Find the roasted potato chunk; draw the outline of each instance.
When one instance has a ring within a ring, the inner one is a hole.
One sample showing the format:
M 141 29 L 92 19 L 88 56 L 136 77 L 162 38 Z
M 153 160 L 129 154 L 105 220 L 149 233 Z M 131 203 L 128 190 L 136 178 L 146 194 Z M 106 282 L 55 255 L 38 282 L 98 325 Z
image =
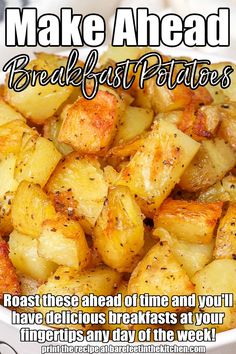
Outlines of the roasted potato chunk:
M 224 103 L 219 106 L 223 116 L 220 126 L 217 132 L 217 135 L 221 138 L 222 138 L 229 143 L 231 147 L 235 150 L 236 148 L 236 103 L 232 102 L 228 103 Z M 236 81 L 235 84 L 236 86 Z
M 27 126 L 22 120 L 14 120 L 0 126 L 0 157 L 6 156 L 11 153 L 18 154 L 21 148 L 22 140 L 22 138 L 24 134 L 28 134 L 31 136 L 37 136 L 37 135 L 36 131 Z
M 227 259 L 221 260 L 216 260 L 212 262 L 195 274 L 192 280 L 195 285 L 195 291 L 197 295 L 220 295 L 224 293 L 232 293 L 234 296 L 234 307 L 207 307 L 200 310 L 204 310 L 209 313 L 215 312 L 219 313 L 221 312 L 225 313 L 224 322 L 222 325 L 210 324 L 201 326 L 211 328 L 216 327 L 218 332 L 236 327 L 234 321 L 235 321 L 236 301 L 236 261 Z M 197 326 L 197 330 L 202 327 Z M 199 311 L 197 307 L 195 311 Z M 188 328 L 193 326 L 189 325 Z
M 20 233 L 15 230 L 10 234 L 9 243 L 9 249 L 10 251 L 9 256 L 15 268 L 22 273 L 38 281 L 46 281 L 51 274 L 56 270 L 57 266 L 56 264 L 43 258 L 38 255 L 38 245 L 37 240 L 29 236 Z
M 55 263 L 59 265 L 63 265 L 77 269 L 81 270 L 87 266 L 90 261 L 90 250 L 87 243 L 83 230 L 78 222 L 70 219 L 63 215 L 58 215 L 57 219 L 47 220 L 43 222 L 42 229 L 38 241 L 38 254 L 42 257 Z
M 142 145 L 131 159 L 128 165 L 122 169 L 117 184 L 128 186 L 132 192 L 137 198 L 137 200 L 141 207 L 144 214 L 152 216 L 177 183 L 192 159 L 198 150 L 199 144 L 180 131 L 173 125 L 162 120 L 154 125 L 153 129 L 147 137 Z
M 59 117 L 53 117 L 47 120 L 47 121 L 44 125 L 44 137 L 52 141 L 57 149 L 62 155 L 66 155 L 72 152 L 73 151 L 72 147 L 66 144 L 58 142 L 58 135 L 61 127 L 62 121 L 63 120 Z
M 227 258 L 231 258 L 235 260 L 236 260 L 236 203 L 231 203 L 225 215 L 221 220 L 217 231 L 217 235 L 216 240 L 214 254 L 215 258 Z
M 155 226 L 165 229 L 179 239 L 189 242 L 201 244 L 205 244 L 210 243 L 214 235 L 214 232 L 217 222 L 221 215 L 223 203 L 222 202 L 210 203 L 203 203 L 196 201 L 191 201 L 167 199 L 161 206 L 155 218 Z
M 17 276 L 16 271 L 11 262 L 9 258 L 9 254 L 8 245 L 6 242 L 1 239 L 0 240 L 0 300 L 2 300 L 4 293 L 9 293 L 13 295 L 19 295 L 20 293 L 20 285 Z
M 144 233 L 142 215 L 139 207 L 135 201 L 128 188 L 123 186 L 118 186 L 109 189 L 108 196 L 101 213 L 97 220 L 93 233 L 94 239 L 94 245 L 102 257 L 104 263 L 120 272 L 129 272 L 133 260 L 144 245 Z
M 47 282 L 39 287 L 38 292 L 41 295 L 50 293 L 53 295 L 77 295 L 80 297 L 93 293 L 95 295 L 113 295 L 121 280 L 121 275 L 113 269 L 103 266 L 86 270 L 80 272 L 74 269 L 68 267 L 60 266 L 54 274 L 49 278 Z M 99 312 L 103 309 L 94 307 L 82 307 L 80 304 L 78 307 L 74 308 L 69 307 L 71 312 L 76 312 L 80 311 L 89 312 Z M 40 307 L 35 310 L 44 314 L 50 311 L 61 312 L 68 309 L 63 307 L 58 308 L 52 307 Z M 89 328 L 92 324 L 85 325 L 81 324 L 74 325 L 68 324 L 67 327 L 79 329 Z M 65 327 L 62 325 L 54 325 L 54 327 Z
M 212 186 L 210 187 L 206 190 L 201 192 L 199 195 L 198 199 L 201 201 L 205 202 L 226 201 L 236 201 L 236 177 L 232 175 L 230 175 L 224 178 L 223 179 L 223 180 L 216 183 Z
M 117 324 L 113 324 L 109 323 L 108 319 L 109 314 L 108 316 L 109 311 L 111 311 L 115 313 L 123 313 L 128 312 L 128 308 L 124 306 L 124 297 L 129 294 L 127 293 L 128 289 L 128 285 L 127 282 L 123 281 L 118 287 L 117 290 L 114 295 L 119 294 L 123 295 L 122 296 L 122 306 L 120 307 L 110 307 L 105 309 L 106 319 L 106 324 L 102 325 L 103 329 L 111 331 L 115 330 L 117 328 L 128 330 L 129 329 L 129 325 L 123 324 L 125 323 Z
M 52 142 L 42 137 L 32 137 L 28 135 L 25 135 L 22 144 L 17 160 L 15 172 L 15 177 L 18 182 L 25 180 L 30 182 L 37 183 L 42 187 L 45 185 L 60 159 L 61 155 Z M 47 156 L 47 158 L 44 157 Z
M 67 156 L 57 167 L 50 179 L 46 187 L 46 191 L 50 194 L 54 202 L 55 207 L 58 212 L 64 213 L 71 217 L 78 218 L 80 223 L 87 233 L 91 234 L 93 228 L 102 208 L 107 195 L 108 186 L 105 180 L 103 173 L 97 160 L 89 157 L 82 157 L 77 153 L 72 153 Z
M 77 151 L 83 154 L 95 154 L 104 153 L 109 147 L 115 135 L 119 118 L 119 99 L 116 95 L 111 93 L 111 92 L 100 90 L 92 101 L 80 96 L 75 103 L 66 107 L 62 114 L 63 122 L 58 137 L 58 141 L 64 143 L 68 144 L 74 148 Z
M 182 240 L 178 239 L 171 234 L 166 230 L 162 228 L 156 228 L 153 233 L 153 237 L 163 240 L 168 240 L 171 250 L 179 263 L 183 266 L 183 268 L 191 279 L 196 272 L 200 270 L 206 265 L 212 261 L 213 257 L 214 240 L 207 244 L 201 244 L 189 242 Z
M 18 183 L 15 179 L 14 176 L 15 167 L 16 163 L 16 156 L 13 154 L 8 154 L 8 155 L 2 158 L 0 158 L 0 177 L 1 181 L 0 188 L 0 198 L 3 198 L 6 193 L 13 192 L 17 189 Z
M 141 294 L 147 293 L 151 295 L 168 295 L 170 298 L 174 295 L 189 295 L 194 291 L 194 287 L 184 269 L 174 256 L 167 241 L 160 241 L 150 249 L 150 250 L 138 264 L 131 275 L 128 285 L 128 293 L 130 294 L 134 293 Z M 170 305 L 164 309 L 158 309 L 158 311 L 178 311 L 184 309 L 174 308 Z M 145 311 L 143 307 L 141 311 Z
M 8 123 L 11 121 L 19 120 L 23 122 L 27 121 L 26 120 L 20 113 L 16 111 L 9 105 L 4 101 L 2 97 L 0 97 L 0 126 Z
M 137 107 L 129 106 L 122 117 L 120 123 L 118 127 L 118 131 L 115 138 L 114 145 L 117 145 L 131 140 L 136 137 L 140 135 L 150 128 L 153 120 L 153 110 Z
M 223 140 L 218 138 L 214 140 L 209 140 L 203 141 L 201 147 L 199 151 L 183 174 L 180 180 L 179 186 L 183 189 L 192 192 L 196 192 L 207 188 L 223 178 L 227 172 L 231 170 L 234 166 L 236 162 L 236 155 L 230 146 Z
M 12 207 L 12 222 L 14 227 L 18 232 L 34 237 L 38 237 L 41 231 L 42 222 L 47 219 L 55 217 L 56 213 L 54 207 L 52 203 L 48 197 L 44 192 L 38 185 L 26 181 L 22 181 L 17 190 Z
M 4 99 L 13 107 L 24 116 L 36 124 L 43 124 L 49 117 L 53 116 L 58 109 L 65 100 L 69 97 L 73 90 L 73 86 L 64 86 L 62 87 L 57 84 L 55 85 L 50 84 L 42 86 L 37 82 L 35 86 L 30 85 L 21 92 L 17 92 L 12 89 L 9 89 L 7 83 L 5 86 Z M 31 61 L 27 67 L 27 69 L 32 70 L 47 70 L 50 75 L 55 67 L 49 63 L 42 59 L 36 59 Z

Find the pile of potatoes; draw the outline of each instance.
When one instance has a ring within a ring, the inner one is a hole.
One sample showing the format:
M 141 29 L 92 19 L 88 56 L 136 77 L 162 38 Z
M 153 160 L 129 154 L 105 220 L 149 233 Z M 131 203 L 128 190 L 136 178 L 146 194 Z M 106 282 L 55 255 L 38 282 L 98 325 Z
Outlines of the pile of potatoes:
M 236 327 L 236 93 L 236 72 L 231 75 L 232 85 L 224 91 L 219 87 L 201 87 L 193 91 L 181 84 L 171 91 L 164 87 L 157 87 L 153 79 L 148 80 L 143 90 L 136 85 L 127 91 L 101 87 L 93 100 L 86 100 L 77 87 L 51 85 L 29 87 L 19 93 L 9 89 L 7 83 L 1 88 L 0 110 L 0 300 L 4 293 L 23 294 L 81 295 L 92 293 L 98 295 L 127 294 L 176 295 L 233 293 L 235 297 L 234 308 L 212 308 L 205 311 L 225 312 L 224 324 L 218 326 L 217 331 L 223 331 Z M 128 57 L 138 58 L 145 50 L 138 48 L 109 48 L 101 58 L 102 68 Z M 40 53 L 28 66 L 51 70 L 66 63 L 66 58 Z M 225 64 L 219 63 L 212 66 L 221 72 Z M 51 309 L 42 307 L 34 310 L 45 313 Z M 171 311 L 199 311 L 195 309 L 171 309 Z M 114 311 L 131 311 L 123 307 Z M 103 310 L 91 307 L 90 312 Z M 103 328 L 112 329 L 112 325 L 106 324 Z M 79 307 L 70 310 L 77 311 L 83 309 Z M 159 307 L 156 311 L 167 311 Z

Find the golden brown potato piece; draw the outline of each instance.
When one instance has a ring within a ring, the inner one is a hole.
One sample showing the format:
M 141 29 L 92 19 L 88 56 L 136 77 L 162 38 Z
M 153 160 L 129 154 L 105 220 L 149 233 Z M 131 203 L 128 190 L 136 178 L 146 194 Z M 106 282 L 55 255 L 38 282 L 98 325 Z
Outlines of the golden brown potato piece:
M 166 230 L 162 228 L 156 228 L 153 233 L 153 237 L 155 237 L 159 239 L 168 241 L 170 246 L 171 250 L 179 263 L 183 266 L 183 268 L 191 279 L 196 272 L 202 269 L 202 268 L 213 260 L 213 256 L 214 240 L 210 243 L 204 244 L 193 243 L 178 239 L 171 234 Z
M 14 227 L 18 232 L 34 237 L 38 237 L 41 231 L 42 222 L 47 219 L 55 217 L 56 213 L 53 204 L 45 193 L 40 187 L 40 186 L 23 180 L 20 184 L 17 190 L 12 207 L 12 222 Z
M 147 293 L 150 295 L 166 295 L 170 297 L 174 295 L 189 295 L 194 291 L 194 287 L 185 271 L 178 262 L 174 256 L 167 241 L 161 241 L 151 248 L 151 249 L 138 264 L 131 275 L 128 286 L 128 293 L 130 294 L 134 293 L 141 294 Z M 155 309 L 155 311 L 178 311 L 184 309 L 174 308 L 171 305 L 167 307 Z M 144 311 L 146 308 L 140 308 Z M 152 310 L 152 308 L 148 308 L 148 310 Z
M 4 195 L 5 196 L 0 198 L 0 236 L 8 236 L 9 234 L 13 229 L 13 227 L 11 217 L 11 208 L 12 202 L 14 198 L 14 194 L 13 192 L 9 192 Z
M 9 252 L 7 243 L 1 239 L 0 240 L 0 300 L 2 300 L 4 293 L 6 293 L 14 295 L 19 295 L 20 293 L 20 285 L 17 276 L 16 271 L 11 262 L 8 254 Z
M 63 265 L 77 269 L 81 270 L 87 266 L 90 261 L 90 250 L 87 243 L 83 230 L 80 225 L 78 221 L 71 220 L 64 215 L 58 214 L 57 219 L 47 220 L 43 222 L 42 229 L 38 241 L 38 254 L 42 257 L 55 263 L 59 265 Z
M 114 145 L 119 145 L 131 140 L 136 137 L 140 135 L 149 129 L 152 123 L 154 114 L 152 110 L 138 107 L 128 106 L 124 114 L 121 118 L 117 133 L 114 141 Z
M 219 105 L 219 108 L 223 117 L 220 126 L 218 130 L 217 135 L 222 138 L 229 143 L 232 148 L 236 149 L 236 103 L 232 102 L 228 103 L 226 103 Z
M 17 189 L 18 183 L 15 179 L 14 176 L 15 167 L 16 163 L 16 156 L 13 154 L 8 154 L 8 155 L 1 159 L 0 160 L 0 181 L 1 179 L 0 188 L 0 198 L 4 198 L 5 193 L 13 192 Z
M 98 162 L 95 158 L 89 157 L 82 157 L 77 153 L 73 153 L 66 156 L 57 167 L 50 179 L 46 187 L 46 190 L 50 195 L 54 202 L 55 207 L 57 211 L 67 214 L 70 217 L 78 218 L 85 231 L 90 234 L 101 211 L 106 197 L 107 195 L 108 185 Z
M 105 324 L 101 327 L 106 330 L 112 331 L 118 328 L 122 329 L 127 330 L 129 329 L 129 325 L 123 324 L 125 323 L 117 324 L 113 324 L 109 323 L 108 319 L 109 317 L 108 312 L 111 311 L 118 314 L 119 313 L 124 313 L 129 311 L 129 309 L 124 305 L 124 301 L 122 301 L 122 306 L 120 307 L 111 307 L 105 308 L 106 320 L 106 324 Z M 128 286 L 127 282 L 123 281 L 118 287 L 117 290 L 114 295 L 119 294 L 123 295 L 122 296 L 122 300 L 124 300 L 124 298 L 127 294 L 128 296 Z
M 63 102 L 69 97 L 73 90 L 73 86 L 66 86 L 62 87 L 58 85 L 47 84 L 49 85 L 42 86 L 37 82 L 35 86 L 30 85 L 21 92 L 16 92 L 12 89 L 9 89 L 7 83 L 5 86 L 4 99 L 12 106 L 18 111 L 31 121 L 36 124 L 42 124 L 49 118 L 54 115 Z M 44 60 L 39 58 L 31 61 L 27 67 L 27 69 L 34 70 L 47 70 L 50 75 L 55 68 L 55 65 L 52 65 Z
M 88 295 L 92 293 L 95 295 L 113 295 L 117 288 L 121 280 L 121 275 L 113 269 L 103 266 L 86 270 L 80 272 L 74 269 L 68 267 L 60 266 L 54 274 L 50 277 L 46 283 L 39 287 L 38 292 L 41 295 L 50 293 L 53 295 L 78 295 L 80 298 L 84 295 Z M 77 308 L 70 307 L 71 313 L 81 311 L 92 313 L 95 312 L 101 312 L 103 308 L 93 307 L 82 307 L 81 304 Z M 62 307 L 40 307 L 35 310 L 44 314 L 50 311 L 61 312 L 69 309 L 68 308 Z M 70 328 L 83 329 L 91 327 L 91 324 L 86 325 L 82 324 L 72 325 L 71 324 L 66 326 Z M 63 325 L 53 326 L 56 327 L 66 327 Z
M 9 249 L 10 251 L 9 256 L 13 264 L 17 270 L 26 275 L 38 281 L 46 281 L 51 274 L 56 270 L 57 266 L 56 264 L 43 258 L 38 255 L 38 244 L 37 240 L 27 235 L 21 234 L 15 230 L 10 234 L 9 243 Z
M 60 159 L 61 155 L 52 142 L 42 137 L 33 137 L 27 134 L 23 137 L 22 144 L 17 160 L 15 172 L 15 177 L 18 182 L 25 180 L 31 182 L 40 184 L 41 187 L 44 187 Z
M 19 120 L 23 122 L 27 121 L 26 120 L 20 113 L 16 111 L 9 105 L 4 101 L 2 97 L 0 97 L 0 126 L 10 122 L 11 121 Z
M 216 240 L 214 254 L 215 258 L 229 258 L 236 260 L 236 203 L 231 203 L 225 215 L 221 220 L 217 231 L 217 235 Z
M 201 201 L 206 202 L 227 201 L 232 201 L 232 202 L 236 201 L 236 177 L 232 175 L 228 175 L 227 177 L 223 178 L 223 180 L 218 182 L 206 190 L 201 192 L 198 198 L 200 202 Z
M 236 154 L 228 144 L 222 139 L 217 138 L 214 140 L 209 140 L 203 141 L 201 147 L 199 151 L 190 164 L 182 176 L 179 184 L 181 188 L 190 192 L 196 192 L 207 188 L 223 178 L 227 172 L 231 170 L 234 166 L 236 162 Z
M 200 326 L 186 325 L 186 329 L 194 328 L 195 330 L 201 328 L 205 327 L 210 328 L 216 328 L 218 333 L 219 332 L 230 329 L 235 327 L 236 297 L 236 263 L 234 260 L 224 259 L 219 260 L 215 260 L 198 272 L 195 275 L 192 280 L 195 285 L 195 291 L 197 295 L 219 295 L 227 293 L 232 293 L 234 297 L 234 307 L 205 307 L 199 311 L 198 306 L 195 311 L 200 312 L 204 311 L 210 313 L 215 313 L 213 312 L 221 313 L 221 312 L 225 313 L 224 322 L 222 325 L 212 324 L 204 325 Z
M 66 155 L 72 152 L 73 151 L 72 147 L 66 144 L 58 142 L 58 135 L 61 127 L 62 121 L 63 120 L 59 117 L 53 117 L 49 119 L 48 119 L 44 126 L 44 137 L 52 141 L 57 149 L 62 155 Z
M 144 236 L 143 221 L 140 209 L 136 203 L 128 188 L 123 186 L 117 186 L 109 189 L 108 196 L 101 213 L 97 220 L 93 233 L 94 241 L 94 245 L 102 257 L 104 263 L 120 272 L 129 272 L 133 260 L 142 248 L 144 244 Z
M 31 136 L 37 137 L 37 132 L 29 127 L 21 120 L 13 120 L 1 126 L 0 127 L 0 157 L 6 156 L 7 154 L 11 153 L 18 154 L 21 148 L 22 140 L 22 135 L 28 133 L 30 137 Z
M 83 97 L 79 97 L 75 103 L 66 107 L 62 114 L 63 122 L 58 135 L 58 141 L 64 143 L 68 144 L 74 148 L 77 151 L 83 154 L 100 154 L 105 152 L 110 145 L 115 135 L 119 118 L 119 100 L 116 95 L 111 93 L 111 92 L 100 90 L 94 99 L 88 100 Z
M 221 215 L 223 203 L 222 202 L 210 203 L 203 203 L 196 201 L 191 201 L 167 199 L 161 206 L 155 217 L 155 226 L 160 227 L 165 229 L 179 239 L 189 242 L 203 244 L 210 243 L 214 235 L 214 232 L 217 222 Z
M 153 128 L 142 145 L 131 159 L 128 165 L 122 169 L 117 184 L 128 186 L 137 199 L 145 215 L 152 216 L 177 183 L 179 182 L 181 176 L 194 156 L 197 152 L 199 148 L 199 144 L 183 133 L 172 124 L 162 120 L 155 124 Z

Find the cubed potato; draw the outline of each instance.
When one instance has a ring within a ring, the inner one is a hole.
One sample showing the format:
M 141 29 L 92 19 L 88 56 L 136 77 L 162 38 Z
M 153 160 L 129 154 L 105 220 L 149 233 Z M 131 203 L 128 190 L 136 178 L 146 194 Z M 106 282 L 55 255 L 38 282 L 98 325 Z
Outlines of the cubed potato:
M 90 261 L 90 250 L 87 243 L 84 232 L 80 225 L 78 221 L 70 220 L 66 216 L 62 215 L 58 215 L 57 219 L 47 220 L 43 222 L 42 229 L 38 241 L 38 254 L 42 257 L 55 263 L 59 265 L 63 265 L 77 269 L 81 270 L 87 266 Z
M 124 114 L 121 118 L 120 123 L 118 127 L 118 131 L 115 138 L 114 145 L 117 145 L 131 140 L 137 136 L 143 133 L 149 129 L 152 123 L 154 114 L 152 110 L 138 107 L 128 106 Z
M 16 111 L 9 105 L 4 101 L 2 97 L 0 97 L 0 126 L 10 122 L 11 121 L 19 120 L 23 122 L 27 121 L 26 120 L 20 113 Z
M 109 189 L 108 195 L 101 213 L 97 220 L 93 233 L 94 241 L 94 245 L 102 257 L 104 263 L 120 272 L 129 272 L 131 266 L 135 257 L 142 248 L 144 244 L 144 236 L 143 221 L 140 209 L 127 187 L 120 186 Z
M 215 229 L 217 222 L 221 215 L 223 203 L 222 202 L 210 203 L 202 203 L 198 201 L 191 201 L 167 199 L 161 206 L 155 217 L 155 226 L 165 229 L 179 239 L 189 242 L 201 244 L 205 244 L 210 243 L 213 238 Z
M 173 125 L 163 120 L 154 125 L 153 129 L 149 134 L 142 145 L 131 159 L 128 165 L 122 169 L 117 184 L 128 186 L 137 199 L 145 215 L 152 216 L 177 183 L 179 182 L 181 176 L 199 149 L 199 144 L 189 137 L 180 131 Z
M 217 135 L 221 138 L 222 138 L 227 142 L 229 143 L 231 147 L 235 150 L 236 148 L 236 103 L 232 102 L 228 103 L 220 104 L 219 108 L 223 117 L 219 128 L 217 132 Z
M 72 147 L 66 144 L 58 142 L 58 135 L 61 127 L 62 121 L 63 120 L 59 117 L 53 117 L 49 119 L 48 119 L 44 126 L 44 137 L 52 141 L 57 149 L 62 155 L 66 155 L 73 151 Z
M 108 318 L 109 320 L 109 314 L 108 316 L 109 311 L 112 311 L 114 313 L 124 313 L 129 311 L 129 310 L 124 304 L 124 297 L 129 294 L 127 293 L 128 289 L 128 285 L 127 282 L 123 281 L 118 287 L 117 290 L 114 295 L 119 294 L 121 294 L 122 298 L 122 306 L 120 307 L 111 307 L 105 308 L 106 319 L 106 323 L 102 326 L 103 329 L 111 331 L 116 330 L 114 329 L 119 328 L 122 330 L 129 330 L 129 325 L 123 324 L 125 323 L 117 324 L 113 324 L 109 323 Z
M 47 219 L 54 218 L 56 214 L 53 204 L 45 193 L 40 187 L 40 186 L 23 180 L 20 184 L 16 192 L 12 207 L 12 222 L 14 227 L 18 232 L 34 237 L 38 237 L 41 231 L 42 222 Z
M 183 266 L 183 268 L 191 279 L 196 272 L 202 269 L 202 268 L 213 260 L 213 256 L 214 240 L 207 244 L 193 243 L 178 239 L 171 234 L 166 230 L 162 228 L 156 228 L 153 233 L 153 237 L 163 240 L 168 240 L 171 250 L 179 263 Z
M 215 258 L 219 259 L 224 258 L 222 259 L 227 259 L 227 258 L 236 260 L 236 203 L 231 203 L 226 213 L 222 219 L 221 219 L 217 232 L 214 254 Z
M 42 137 L 32 137 L 26 134 L 23 139 L 21 149 L 18 156 L 16 166 L 15 173 L 15 177 L 18 182 L 25 180 L 35 183 L 40 184 L 41 188 L 45 185 L 60 159 L 61 155 L 52 142 Z
M 141 294 L 147 293 L 150 295 L 166 295 L 170 297 L 174 295 L 189 295 L 194 291 L 194 287 L 189 278 L 186 272 L 174 256 L 167 241 L 161 241 L 154 245 L 139 263 L 132 273 L 128 285 L 128 293 L 130 294 L 134 293 Z M 174 311 L 185 310 L 182 308 L 173 308 L 170 303 L 169 307 L 155 309 L 147 308 L 149 310 L 164 312 L 169 311 Z M 141 307 L 142 311 L 146 311 L 144 307 Z
M 46 281 L 51 274 L 56 270 L 57 266 L 56 264 L 43 258 L 38 255 L 38 245 L 37 240 L 27 235 L 21 234 L 15 230 L 10 234 L 9 243 L 9 249 L 10 251 L 9 256 L 14 266 L 17 270 L 30 277 L 38 281 Z
M 98 162 L 95 158 L 87 157 L 82 157 L 77 153 L 73 153 L 66 156 L 57 167 L 50 179 L 46 187 L 46 190 L 50 195 L 54 202 L 55 207 L 58 212 L 64 213 L 71 217 L 78 218 L 80 223 L 87 233 L 91 234 L 92 230 L 101 211 L 107 195 L 108 185 Z
M 236 66 L 234 63 L 230 62 L 221 62 L 217 63 L 212 63 L 209 67 L 210 70 L 215 70 L 217 71 L 219 76 L 222 75 L 223 71 L 226 66 L 230 66 L 233 68 L 233 72 L 230 75 L 231 83 L 229 87 L 225 89 L 221 88 L 220 84 L 216 86 L 212 86 L 209 84 L 206 86 L 209 91 L 214 93 L 213 96 L 215 100 L 215 101 L 219 101 L 223 103 L 226 102 L 227 99 L 231 101 L 236 101 L 236 92 L 235 94 L 236 88 Z M 222 100 L 219 99 L 222 98 Z
M 80 272 L 72 268 L 60 266 L 54 274 L 49 278 L 47 282 L 39 287 L 38 292 L 41 296 L 49 293 L 56 296 L 59 295 L 76 295 L 80 297 L 91 294 L 98 295 L 113 295 L 121 280 L 121 275 L 113 269 L 103 266 L 86 270 Z M 101 312 L 103 308 L 93 307 L 82 307 L 81 304 L 77 307 L 70 307 L 69 310 L 73 313 L 78 311 L 89 312 Z M 35 310 L 45 315 L 49 311 L 61 312 L 69 309 L 64 307 L 63 307 L 40 307 Z M 81 324 L 74 325 L 70 324 L 68 325 L 54 325 L 54 327 L 66 327 L 79 329 L 83 329 L 91 327 L 91 323 L 87 325 Z
M 108 165 L 106 167 L 105 165 L 104 172 L 104 177 L 109 186 L 113 186 L 115 184 L 116 180 L 117 179 L 119 175 L 118 173 L 112 166 Z
M 5 293 L 15 295 L 20 295 L 20 285 L 17 276 L 16 271 L 11 262 L 9 258 L 9 254 L 8 245 L 6 242 L 1 239 L 0 240 L 0 300 L 2 300 L 3 296 Z
M 0 236 L 7 236 L 11 232 L 13 228 L 11 218 L 11 207 L 15 192 L 17 188 L 18 184 L 14 177 L 14 173 L 16 161 L 16 156 L 13 154 L 9 154 L 1 159 L 0 160 L 0 178 L 1 182 L 0 187 Z
M 200 107 L 196 113 L 195 118 L 191 131 L 191 133 L 196 140 L 199 141 L 203 139 L 210 139 L 216 136 L 216 132 L 218 127 L 220 123 L 225 117 L 225 115 L 219 107 L 220 106 L 214 105 L 206 105 L 208 106 L 204 106 Z
M 17 189 L 18 183 L 15 179 L 14 176 L 15 167 L 16 163 L 16 156 L 13 154 L 9 154 L 6 156 L 1 158 L 0 161 L 0 181 L 1 179 L 0 188 L 0 198 L 3 198 L 5 194 L 9 192 L 13 192 Z
M 7 83 L 5 86 L 4 99 L 13 107 L 31 121 L 36 124 L 43 124 L 49 117 L 53 116 L 58 109 L 65 100 L 69 97 L 73 90 L 72 86 L 63 86 L 49 84 L 42 86 L 37 82 L 35 86 L 30 85 L 20 92 L 17 92 L 12 89 L 9 89 Z M 42 59 L 36 59 L 31 61 L 26 69 L 39 71 L 40 70 L 47 70 L 50 75 L 56 67 Z
M 9 234 L 13 229 L 13 227 L 11 217 L 11 208 L 12 202 L 14 198 L 14 194 L 13 192 L 9 192 L 4 195 L 4 196 L 0 198 L 0 236 L 8 236 Z
M 223 140 L 218 138 L 214 140 L 209 140 L 203 141 L 201 147 L 199 151 L 183 174 L 180 180 L 179 186 L 183 189 L 192 192 L 196 192 L 207 188 L 223 178 L 227 172 L 231 170 L 234 166 L 236 162 L 236 155 L 232 148 Z
M 37 136 L 37 135 L 36 131 L 27 126 L 22 120 L 14 120 L 0 126 L 0 157 L 6 156 L 7 154 L 11 153 L 18 154 L 21 148 L 23 134 L 28 134 L 33 136 Z
M 59 142 L 68 144 L 71 146 L 77 151 L 83 154 L 103 154 L 110 146 L 114 138 L 116 132 L 119 119 L 119 104 L 120 104 L 118 96 L 114 93 L 102 90 L 99 90 L 94 99 L 88 100 L 83 97 L 79 97 L 77 101 L 74 104 L 66 106 L 62 113 L 62 117 L 63 121 L 59 132 L 58 139 Z
M 198 272 L 195 275 L 192 280 L 195 285 L 195 291 L 197 295 L 219 295 L 227 293 L 232 293 L 234 297 L 234 307 L 206 307 L 200 310 L 205 312 L 212 313 L 216 312 L 218 313 L 222 312 L 225 313 L 224 322 L 222 325 L 218 325 L 214 324 L 205 325 L 194 327 L 198 329 L 204 327 L 210 328 L 215 327 L 218 332 L 230 329 L 235 327 L 236 297 L 236 263 L 234 260 L 224 259 L 219 260 L 215 260 Z M 198 308 L 195 309 L 198 311 Z
M 216 183 L 212 186 L 205 190 L 200 193 L 198 199 L 201 201 L 205 202 L 226 201 L 236 201 L 236 177 L 232 175 L 228 175 L 228 176 L 224 178 L 220 181 Z

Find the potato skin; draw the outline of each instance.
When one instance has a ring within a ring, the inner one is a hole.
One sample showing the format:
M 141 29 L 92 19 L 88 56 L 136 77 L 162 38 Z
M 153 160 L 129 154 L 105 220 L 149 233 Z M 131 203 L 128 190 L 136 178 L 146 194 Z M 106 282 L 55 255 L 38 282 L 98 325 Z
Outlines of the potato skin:
M 222 202 L 210 203 L 203 203 L 196 201 L 174 200 L 169 198 L 162 204 L 154 219 L 155 219 L 155 226 L 158 227 L 164 228 L 179 239 L 194 243 L 205 244 L 211 242 L 217 222 L 221 215 L 223 204 Z
M 109 188 L 107 200 L 105 201 L 103 209 L 97 220 L 93 233 L 94 245 L 102 257 L 104 263 L 120 272 L 129 272 L 134 259 L 144 245 L 144 233 L 143 222 L 141 212 L 139 207 L 135 201 L 128 188 L 123 186 L 118 186 L 113 188 Z
M 0 300 L 2 300 L 4 293 L 6 293 L 14 295 L 20 295 L 20 285 L 17 276 L 16 271 L 11 262 L 9 258 L 9 253 L 8 244 L 0 238 Z
M 129 187 L 131 191 L 136 197 L 139 204 L 144 214 L 148 216 L 152 216 L 177 183 L 178 183 L 181 176 L 199 148 L 199 144 L 180 131 L 172 124 L 162 120 L 155 124 L 153 128 L 142 145 L 131 159 L 127 166 L 123 168 L 117 181 L 117 185 L 124 185 Z
M 236 202 L 234 203 L 230 203 L 225 215 L 224 216 L 221 220 L 217 231 L 216 241 L 215 246 L 214 255 L 216 259 L 232 259 L 236 260 Z
M 166 295 L 170 296 L 177 295 L 189 295 L 194 292 L 194 287 L 183 267 L 178 262 L 174 256 L 167 241 L 162 241 L 162 240 L 155 245 L 154 245 L 141 261 L 138 264 L 131 275 L 128 285 L 128 293 L 130 294 L 134 293 L 141 294 L 147 293 L 151 295 Z M 174 308 L 170 306 L 157 311 L 178 311 L 182 309 L 178 308 Z
M 110 145 L 115 135 L 116 130 L 119 117 L 118 110 L 118 101 L 116 95 L 106 91 L 99 90 L 94 100 L 88 100 L 83 97 L 79 97 L 75 103 L 66 107 L 62 114 L 63 122 L 58 137 L 58 141 L 69 145 L 82 154 L 102 154 Z

